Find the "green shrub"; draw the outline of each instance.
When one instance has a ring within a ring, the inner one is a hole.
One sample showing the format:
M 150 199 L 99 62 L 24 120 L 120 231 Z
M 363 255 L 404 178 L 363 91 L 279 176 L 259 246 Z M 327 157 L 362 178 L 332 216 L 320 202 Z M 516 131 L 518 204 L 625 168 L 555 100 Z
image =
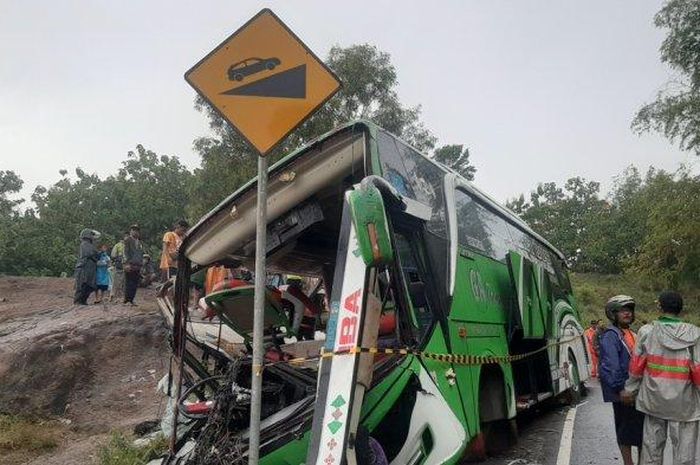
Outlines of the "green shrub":
M 122 433 L 116 432 L 112 434 L 108 443 L 100 448 L 99 453 L 100 465 L 142 465 L 153 459 L 157 458 L 165 452 L 167 448 L 167 441 L 165 437 L 159 436 L 147 445 L 142 447 L 138 447 L 133 444 L 133 440 Z
M 624 294 L 632 296 L 636 302 L 636 321 L 633 325 L 633 329 L 637 329 L 643 324 L 657 318 L 659 314 L 655 301 L 660 289 L 650 283 L 649 279 L 632 273 L 613 275 L 590 273 L 571 273 L 570 276 L 574 292 L 583 323 L 585 327 L 593 319 L 603 319 L 603 323 L 607 324 L 604 312 L 605 302 L 611 297 L 618 294 Z M 687 321 L 696 324 L 700 324 L 700 289 L 688 286 L 678 289 L 684 297 L 684 311 L 681 316 Z
M 29 452 L 33 454 L 38 454 L 49 451 L 57 447 L 60 437 L 61 427 L 57 422 L 33 420 L 16 416 L 0 415 L 0 456 L 7 452 Z

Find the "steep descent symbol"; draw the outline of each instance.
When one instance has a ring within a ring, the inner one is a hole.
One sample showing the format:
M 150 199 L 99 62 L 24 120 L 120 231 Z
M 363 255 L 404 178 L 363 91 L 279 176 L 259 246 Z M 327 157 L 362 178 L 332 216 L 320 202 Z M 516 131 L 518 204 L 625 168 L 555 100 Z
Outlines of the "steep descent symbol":
M 304 64 L 245 85 L 231 89 L 222 93 L 222 95 L 251 96 L 285 98 L 306 99 L 306 65 Z

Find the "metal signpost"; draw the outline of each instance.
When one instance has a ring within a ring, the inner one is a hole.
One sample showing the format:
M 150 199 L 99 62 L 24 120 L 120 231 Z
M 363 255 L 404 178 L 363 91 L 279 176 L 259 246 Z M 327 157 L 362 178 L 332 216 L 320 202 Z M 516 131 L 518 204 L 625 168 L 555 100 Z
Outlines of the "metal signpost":
M 340 81 L 270 9 L 263 9 L 184 74 L 186 81 L 259 152 L 257 186 L 255 281 L 251 411 L 250 426 L 249 465 L 258 465 L 260 442 L 260 416 L 263 360 L 263 320 L 265 303 L 267 199 L 268 162 L 266 155 L 308 118 L 340 89 Z

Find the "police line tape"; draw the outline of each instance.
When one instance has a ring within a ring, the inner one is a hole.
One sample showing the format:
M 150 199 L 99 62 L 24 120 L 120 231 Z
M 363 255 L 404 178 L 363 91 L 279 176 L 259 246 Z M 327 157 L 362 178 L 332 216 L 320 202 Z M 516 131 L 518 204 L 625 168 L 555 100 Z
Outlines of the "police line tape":
M 440 362 L 461 365 L 483 365 L 492 364 L 509 363 L 522 360 L 552 348 L 569 343 L 581 338 L 583 336 L 579 335 L 566 339 L 550 343 L 540 348 L 526 353 L 513 355 L 491 356 L 487 356 L 460 354 L 444 354 L 424 352 L 417 350 L 404 348 L 400 349 L 354 347 L 347 350 L 337 351 L 326 351 L 322 348 L 320 354 L 309 357 L 301 357 L 264 363 L 263 367 L 281 364 L 290 364 L 297 365 L 312 361 L 340 356 L 363 354 L 384 355 L 400 355 L 404 356 L 411 355 Z

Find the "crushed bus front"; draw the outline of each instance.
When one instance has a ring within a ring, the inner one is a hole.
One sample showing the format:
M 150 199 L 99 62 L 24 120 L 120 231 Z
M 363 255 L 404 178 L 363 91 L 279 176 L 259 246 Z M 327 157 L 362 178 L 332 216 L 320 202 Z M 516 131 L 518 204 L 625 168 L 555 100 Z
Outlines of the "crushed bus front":
M 561 254 L 518 219 L 458 176 L 371 123 L 355 122 L 324 135 L 271 167 L 268 190 L 267 272 L 269 281 L 265 313 L 261 464 L 374 464 L 448 464 L 486 453 L 497 425 L 509 424 L 519 410 L 566 391 L 579 388 L 587 373 L 580 326 Z M 176 285 L 164 286 L 158 303 L 172 327 L 174 353 L 181 366 L 183 383 L 175 400 L 180 420 L 169 463 L 244 463 L 247 459 L 251 367 L 252 283 L 240 276 L 209 292 L 197 303 L 190 296 L 192 275 L 218 265 L 237 270 L 254 266 L 256 185 L 254 179 L 222 202 L 189 232 L 182 246 Z M 279 281 L 290 274 L 306 279 L 304 293 Z M 489 230 L 502 220 L 500 239 Z M 468 196 L 473 205 L 465 205 L 459 192 Z M 198 304 L 203 312 L 189 311 Z

